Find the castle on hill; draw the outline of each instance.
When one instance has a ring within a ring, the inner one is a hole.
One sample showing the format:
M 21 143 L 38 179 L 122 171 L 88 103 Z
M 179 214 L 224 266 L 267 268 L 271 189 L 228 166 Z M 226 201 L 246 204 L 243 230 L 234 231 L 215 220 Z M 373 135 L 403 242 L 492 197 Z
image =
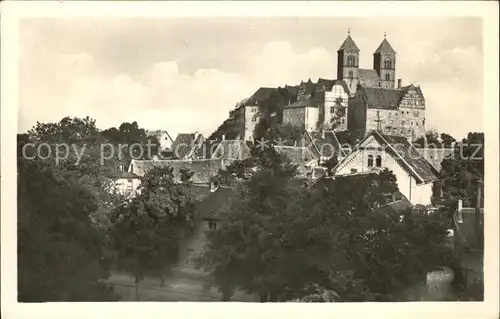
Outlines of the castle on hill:
M 396 53 L 385 36 L 381 43 L 373 54 L 373 69 L 359 68 L 360 50 L 349 33 L 337 52 L 337 79 L 320 79 L 315 83 L 310 79 L 295 86 L 286 86 L 282 88 L 260 88 L 249 98 L 240 103 L 231 112 L 227 123 L 235 125 L 238 137 L 252 141 L 254 130 L 260 116 L 270 116 L 264 109 L 268 107 L 271 98 L 278 111 L 279 122 L 303 127 L 308 132 L 331 130 L 337 132 L 346 130 L 363 137 L 372 130 L 377 130 L 384 134 L 403 136 L 411 141 L 425 134 L 426 104 L 421 88 L 412 84 L 403 87 L 401 79 L 396 79 Z

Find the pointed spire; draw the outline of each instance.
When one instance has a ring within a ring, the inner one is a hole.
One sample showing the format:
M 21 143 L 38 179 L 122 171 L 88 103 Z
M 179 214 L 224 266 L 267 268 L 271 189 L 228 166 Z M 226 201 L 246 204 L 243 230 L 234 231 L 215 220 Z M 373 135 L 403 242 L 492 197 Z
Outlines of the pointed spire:
M 359 52 L 359 49 L 353 40 L 350 35 L 350 27 L 348 30 L 348 34 L 346 38 L 341 46 L 338 50 L 338 52 L 341 51 L 352 51 Z
M 379 46 L 375 52 L 375 54 L 378 53 L 386 53 L 397 54 L 387 40 L 386 35 L 386 33 L 384 33 L 384 38 L 382 42 Z

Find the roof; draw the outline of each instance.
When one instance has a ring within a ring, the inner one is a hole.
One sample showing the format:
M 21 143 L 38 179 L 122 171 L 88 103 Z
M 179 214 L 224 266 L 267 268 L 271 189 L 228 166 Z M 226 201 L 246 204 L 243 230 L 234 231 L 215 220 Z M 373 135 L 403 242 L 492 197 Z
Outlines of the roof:
M 239 160 L 243 160 L 251 156 L 251 150 L 243 140 L 222 140 L 216 148 L 211 157 L 213 159 Z
M 312 154 L 310 149 L 306 147 L 283 146 L 275 146 L 274 148 L 277 153 L 285 155 L 291 162 L 292 164 L 296 165 L 300 165 L 302 166 L 314 159 L 316 157 Z
M 361 92 L 366 102 L 368 108 L 374 109 L 378 109 L 397 110 L 399 103 L 401 99 L 406 93 L 406 89 L 393 89 L 377 87 L 369 87 L 363 86 Z
M 419 153 L 421 155 L 439 171 L 441 170 L 441 164 L 444 159 L 450 158 L 453 156 L 455 149 L 451 148 L 416 148 L 416 149 Z
M 371 87 L 377 87 L 379 86 L 380 78 L 378 74 L 375 70 L 367 69 L 358 69 L 358 75 L 359 85 Z
M 375 54 L 380 53 L 387 53 L 396 54 L 396 53 L 389 43 L 385 37 L 384 39 L 379 46 L 375 52 Z
M 378 210 L 376 211 L 384 215 L 388 215 L 399 214 L 403 213 L 408 209 L 413 207 L 412 203 L 404 196 L 401 196 L 401 199 L 391 202 L 376 209 Z
M 348 35 L 342 44 L 338 51 L 352 51 L 359 52 L 359 49 L 353 40 L 350 35 Z
M 193 146 L 194 133 L 181 133 L 177 135 L 177 136 L 171 147 L 175 154 L 175 156 L 181 159 L 190 152 L 190 151 Z
M 242 104 L 244 106 L 254 105 L 259 104 L 266 100 L 270 98 L 273 93 L 277 90 L 276 88 L 266 87 L 260 87 L 252 96 L 245 100 Z
M 438 171 L 422 156 L 419 153 L 415 148 L 405 137 L 381 134 L 379 131 L 373 131 L 372 135 L 382 143 L 380 144 L 390 146 L 389 151 L 393 151 L 392 152 L 396 161 L 412 175 L 418 179 L 422 183 L 426 183 L 437 179 Z
M 325 90 L 327 91 L 331 91 L 334 85 L 339 85 L 343 87 L 344 91 L 348 94 L 350 93 L 349 88 L 345 80 L 337 80 L 339 79 L 333 80 L 319 78 L 317 84 L 322 84 L 325 86 Z
M 292 103 L 288 105 L 284 106 L 284 108 L 296 108 L 313 107 L 318 107 L 312 103 L 314 101 L 311 99 L 307 99 L 309 100 L 300 100 Z
M 207 159 L 205 160 L 136 160 L 132 160 L 129 171 L 139 176 L 143 176 L 150 169 L 154 167 L 172 167 L 174 170 L 174 179 L 180 182 L 181 172 L 182 169 L 188 169 L 194 173 L 191 179 L 194 184 L 206 184 L 210 183 L 211 178 L 218 174 L 219 170 L 223 168 L 221 160 L 215 159 Z
M 305 134 L 310 136 L 312 144 L 312 150 L 316 156 L 328 157 L 329 158 L 335 155 L 335 154 L 344 156 L 345 155 L 337 138 L 335 132 L 331 131 L 325 131 L 323 135 L 318 132 L 310 132 L 312 133 L 306 132 Z M 308 138 L 305 139 L 308 140 Z

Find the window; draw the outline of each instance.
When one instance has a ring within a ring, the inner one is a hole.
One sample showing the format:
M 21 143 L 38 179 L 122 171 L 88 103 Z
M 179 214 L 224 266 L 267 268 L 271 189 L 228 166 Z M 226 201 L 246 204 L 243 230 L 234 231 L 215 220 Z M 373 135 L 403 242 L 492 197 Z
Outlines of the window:
M 376 160 L 376 165 L 377 167 L 381 167 L 382 159 L 380 155 L 377 155 Z
M 392 60 L 388 59 L 385 59 L 384 62 L 384 68 L 387 69 L 392 69 Z
M 355 66 L 356 63 L 355 58 L 354 56 L 348 56 L 347 61 L 347 65 L 350 66 Z
M 341 124 L 345 124 L 345 120 L 343 117 L 341 120 Z
M 348 73 L 348 77 L 349 79 L 353 79 L 353 72 L 351 69 Z
M 335 112 L 335 108 L 336 107 L 332 106 L 330 108 L 330 113 L 334 113 Z
M 386 81 L 390 81 L 390 74 L 386 73 L 388 74 L 385 74 L 385 79 Z
M 419 112 L 417 111 L 415 111 L 414 114 L 414 116 L 419 116 Z
M 368 157 L 368 167 L 373 167 L 373 157 L 374 156 L 370 155 Z
M 414 124 L 414 122 L 412 120 L 411 123 L 412 127 Z
M 217 222 L 215 221 L 208 221 L 208 229 L 211 230 L 216 230 L 217 228 Z

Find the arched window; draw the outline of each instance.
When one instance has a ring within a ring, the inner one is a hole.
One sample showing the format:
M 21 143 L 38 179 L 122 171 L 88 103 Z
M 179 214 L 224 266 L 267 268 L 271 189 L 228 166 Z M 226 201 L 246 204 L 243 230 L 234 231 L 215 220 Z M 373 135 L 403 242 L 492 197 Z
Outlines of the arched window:
M 370 155 L 368 157 L 368 167 L 373 167 L 373 157 L 374 156 Z
M 381 167 L 382 161 L 382 159 L 380 155 L 377 155 L 376 160 L 376 167 Z
M 385 79 L 386 81 L 390 81 L 390 74 L 386 73 L 388 74 L 385 74 Z
M 387 69 L 392 69 L 392 60 L 388 59 L 385 59 L 384 62 L 384 68 Z
M 348 74 L 348 78 L 351 79 L 353 79 L 353 71 L 351 70 L 349 70 Z
M 348 56 L 347 61 L 347 65 L 350 66 L 355 66 L 355 57 L 353 56 Z

